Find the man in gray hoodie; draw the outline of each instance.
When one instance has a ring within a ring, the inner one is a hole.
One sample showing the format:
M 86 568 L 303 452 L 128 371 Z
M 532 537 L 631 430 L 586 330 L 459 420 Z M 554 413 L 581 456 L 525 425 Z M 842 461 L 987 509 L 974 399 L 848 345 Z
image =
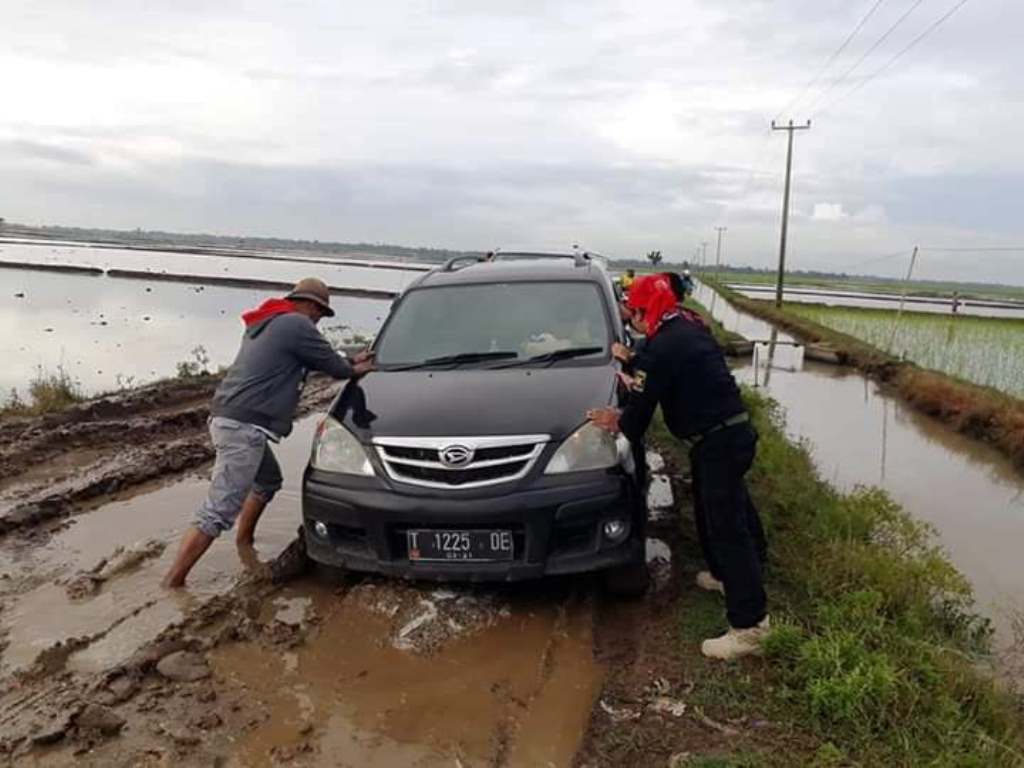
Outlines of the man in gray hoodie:
M 239 353 L 216 391 L 211 406 L 210 433 L 217 453 L 208 494 L 183 538 L 174 562 L 163 583 L 167 587 L 182 587 L 188 573 L 212 542 L 238 520 L 236 542 L 241 552 L 252 549 L 255 527 L 265 507 L 282 485 L 281 472 L 270 446 L 290 433 L 307 371 L 319 371 L 337 379 L 345 379 L 374 370 L 370 355 L 359 355 L 351 363 L 337 353 L 315 327 L 320 318 L 333 316 L 327 285 L 315 278 L 305 278 L 283 299 L 270 299 L 257 308 L 242 315 L 245 329 Z

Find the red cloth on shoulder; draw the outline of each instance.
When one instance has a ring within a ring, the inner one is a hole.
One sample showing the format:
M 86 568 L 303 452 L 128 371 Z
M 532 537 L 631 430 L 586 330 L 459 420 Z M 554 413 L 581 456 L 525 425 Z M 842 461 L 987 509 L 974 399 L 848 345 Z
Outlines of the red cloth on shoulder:
M 296 311 L 296 305 L 290 300 L 282 298 L 272 298 L 265 301 L 257 308 L 244 312 L 241 317 L 246 327 L 250 327 L 270 317 Z

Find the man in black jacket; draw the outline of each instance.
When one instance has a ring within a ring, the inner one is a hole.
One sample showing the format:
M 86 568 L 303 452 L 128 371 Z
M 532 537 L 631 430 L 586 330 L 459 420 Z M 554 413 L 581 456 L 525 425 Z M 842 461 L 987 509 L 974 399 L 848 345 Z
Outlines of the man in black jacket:
M 634 326 L 648 337 L 645 347 L 633 360 L 634 376 L 625 378 L 632 392 L 624 410 L 601 409 L 588 414 L 595 424 L 614 432 L 622 431 L 634 443 L 643 437 L 659 403 L 669 431 L 689 448 L 694 484 L 694 511 L 699 537 L 710 571 L 698 573 L 698 586 L 724 592 L 730 629 L 725 635 L 704 641 L 701 651 L 710 658 L 731 659 L 758 652 L 769 625 L 762 574 L 765 546 L 760 519 L 745 487 L 744 476 L 753 462 L 757 439 L 734 379 L 715 340 L 707 330 L 680 317 L 677 298 L 664 275 L 652 275 L 636 280 L 628 298 Z

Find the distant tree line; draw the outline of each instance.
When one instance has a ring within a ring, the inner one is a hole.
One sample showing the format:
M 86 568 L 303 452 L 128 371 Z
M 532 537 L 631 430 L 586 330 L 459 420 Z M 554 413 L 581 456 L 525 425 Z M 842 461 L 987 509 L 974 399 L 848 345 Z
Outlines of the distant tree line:
M 264 237 L 215 235 L 204 233 L 178 233 L 145 229 L 123 230 L 58 226 L 41 226 L 35 227 L 9 225 L 6 230 L 20 234 L 57 239 L 83 240 L 93 242 L 159 246 L 236 248 L 241 249 L 314 252 L 326 255 L 358 252 L 373 255 L 430 262 L 442 262 L 456 256 L 483 255 L 485 251 L 464 251 L 440 248 L 399 246 L 382 243 L 345 242 Z

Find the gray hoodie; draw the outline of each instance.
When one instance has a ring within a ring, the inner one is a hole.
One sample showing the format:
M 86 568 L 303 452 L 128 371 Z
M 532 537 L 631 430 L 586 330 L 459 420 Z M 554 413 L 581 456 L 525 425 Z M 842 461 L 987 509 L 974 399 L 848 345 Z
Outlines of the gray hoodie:
M 334 350 L 309 318 L 297 312 L 272 315 L 247 327 L 237 356 L 217 390 L 212 401 L 210 414 L 260 426 L 282 437 L 289 435 L 307 372 L 313 370 L 322 372 L 336 379 L 344 379 L 353 376 L 352 365 Z

